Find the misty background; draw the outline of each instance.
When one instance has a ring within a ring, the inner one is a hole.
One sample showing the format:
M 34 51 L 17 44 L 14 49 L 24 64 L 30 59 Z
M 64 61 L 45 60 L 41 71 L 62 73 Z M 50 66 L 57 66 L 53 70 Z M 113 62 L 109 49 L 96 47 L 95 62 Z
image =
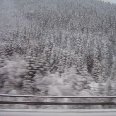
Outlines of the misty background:
M 103 0 L 103 1 L 112 3 L 116 3 L 116 0 Z

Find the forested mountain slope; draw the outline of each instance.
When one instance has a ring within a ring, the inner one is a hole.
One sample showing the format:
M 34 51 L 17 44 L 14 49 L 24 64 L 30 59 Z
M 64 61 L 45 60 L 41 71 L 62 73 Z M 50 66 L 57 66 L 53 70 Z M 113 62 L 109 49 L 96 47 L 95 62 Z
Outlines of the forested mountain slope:
M 96 0 L 0 0 L 0 93 L 10 94 L 23 94 L 48 95 L 77 95 L 116 95 L 115 85 L 116 61 L 116 5 Z M 0 107 L 6 107 L 5 105 Z M 24 107 L 28 106 L 21 106 Z

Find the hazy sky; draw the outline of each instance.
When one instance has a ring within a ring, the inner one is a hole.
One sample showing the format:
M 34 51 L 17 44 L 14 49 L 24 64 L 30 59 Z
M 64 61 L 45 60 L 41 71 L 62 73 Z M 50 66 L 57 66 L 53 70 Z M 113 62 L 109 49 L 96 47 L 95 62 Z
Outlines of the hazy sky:
M 114 3 L 116 3 L 116 0 L 102 0 L 104 1 Z

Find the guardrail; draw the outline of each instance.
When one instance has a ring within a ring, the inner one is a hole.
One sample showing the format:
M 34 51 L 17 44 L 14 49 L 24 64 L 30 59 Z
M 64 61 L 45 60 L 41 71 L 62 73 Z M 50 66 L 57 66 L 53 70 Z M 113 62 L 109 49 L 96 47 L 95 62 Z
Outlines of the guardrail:
M 104 99 L 102 98 L 106 99 L 104 98 L 110 99 L 106 101 L 108 102 L 85 102 L 87 103 L 83 102 L 85 103 L 81 102 L 38 102 L 24 101 L 0 101 L 0 104 L 18 104 L 33 105 L 116 105 L 116 102 L 113 101 L 112 103 L 112 99 L 115 99 L 116 97 L 116 96 L 44 96 L 30 95 L 18 95 L 4 94 L 0 94 L 1 97 L 29 97 L 44 98 L 63 98 L 61 99 L 70 98 L 88 98 L 86 99 L 91 98 L 91 99 L 94 98 L 99 98 L 100 100 L 100 98 Z
M 32 97 L 45 98 L 116 98 L 116 96 L 44 96 L 30 95 L 19 95 L 5 94 L 0 94 L 1 97 Z

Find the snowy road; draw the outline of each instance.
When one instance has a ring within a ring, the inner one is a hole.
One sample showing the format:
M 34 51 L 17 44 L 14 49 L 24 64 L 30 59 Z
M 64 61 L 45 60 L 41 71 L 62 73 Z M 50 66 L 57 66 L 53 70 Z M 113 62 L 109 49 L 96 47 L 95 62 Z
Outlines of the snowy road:
M 23 111 L 19 110 L 0 110 L 0 116 L 116 116 L 116 110 L 106 110 L 108 109 L 104 110 L 90 110 L 92 111 L 86 110 L 82 110 L 82 109 L 80 110 L 21 110 Z

